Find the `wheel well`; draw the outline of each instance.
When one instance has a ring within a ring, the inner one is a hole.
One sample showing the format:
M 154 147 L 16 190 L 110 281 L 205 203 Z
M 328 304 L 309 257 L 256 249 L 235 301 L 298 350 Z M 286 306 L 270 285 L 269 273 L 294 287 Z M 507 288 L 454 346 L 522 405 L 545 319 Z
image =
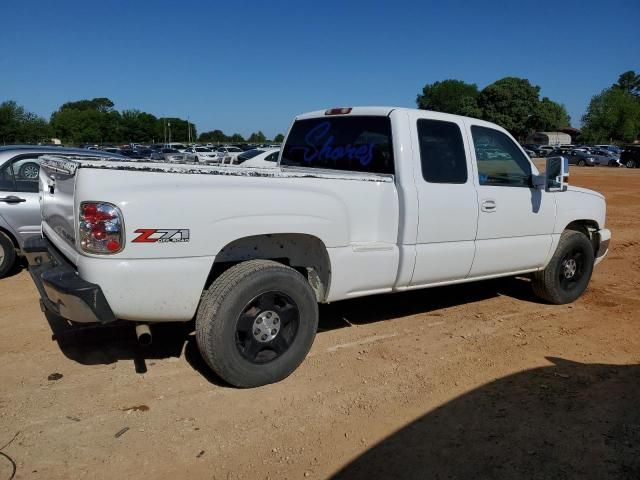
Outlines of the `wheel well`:
M 233 241 L 222 248 L 216 257 L 207 281 L 206 288 L 210 286 L 212 282 L 226 270 L 237 263 L 254 259 L 266 259 L 273 260 L 291 267 L 303 274 L 313 289 L 319 302 L 324 301 L 328 292 L 330 282 L 331 270 L 330 261 L 327 250 L 323 242 L 315 236 L 304 234 L 266 234 L 246 237 Z
M 19 245 L 17 241 L 13 235 L 7 230 L 1 227 L 0 228 L 0 234 L 4 234 L 12 243 L 14 246 L 14 248 L 19 249 Z
M 572 222 L 565 227 L 565 230 L 571 230 L 580 232 L 587 236 L 591 242 L 594 248 L 594 252 L 597 252 L 598 248 L 597 241 L 597 236 L 592 234 L 599 229 L 598 223 L 592 220 L 585 220 L 577 220 Z

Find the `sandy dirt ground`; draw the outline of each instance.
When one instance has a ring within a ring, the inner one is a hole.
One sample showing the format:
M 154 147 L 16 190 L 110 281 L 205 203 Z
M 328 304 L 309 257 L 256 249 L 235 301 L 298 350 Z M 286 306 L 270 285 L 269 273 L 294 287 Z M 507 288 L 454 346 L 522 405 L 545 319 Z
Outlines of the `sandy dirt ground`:
M 14 461 L 17 479 L 210 478 L 216 479 L 351 478 L 640 478 L 640 169 L 572 168 L 571 183 L 604 192 L 608 201 L 608 226 L 614 234 L 608 258 L 596 269 L 587 293 L 573 305 L 552 306 L 539 303 L 532 295 L 526 279 L 508 279 L 341 302 L 321 308 L 320 329 L 309 357 L 293 375 L 281 383 L 251 390 L 230 389 L 208 372 L 198 353 L 190 325 L 159 327 L 148 350 L 136 345 L 131 327 L 120 326 L 71 328 L 40 313 L 36 291 L 24 268 L 0 282 L 0 480 L 11 478 Z

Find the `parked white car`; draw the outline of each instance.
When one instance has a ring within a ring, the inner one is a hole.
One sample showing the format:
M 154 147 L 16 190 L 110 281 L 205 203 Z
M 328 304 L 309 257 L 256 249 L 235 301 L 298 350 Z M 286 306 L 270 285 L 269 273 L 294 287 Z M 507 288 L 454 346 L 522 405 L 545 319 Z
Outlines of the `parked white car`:
M 165 148 L 179 151 L 180 153 L 184 153 L 188 148 L 188 146 L 184 145 L 185 144 L 174 142 L 172 142 L 165 145 Z
M 239 147 L 229 146 L 221 146 L 216 149 L 220 159 L 220 164 L 226 165 L 230 165 L 234 164 L 237 156 L 244 152 Z
M 279 148 L 265 148 L 263 149 L 255 149 L 246 151 L 238 155 L 236 159 L 236 164 L 243 167 L 256 168 L 276 168 L 280 150 Z
M 205 163 L 217 163 L 219 157 L 218 152 L 213 151 L 209 148 L 196 146 L 188 148 L 184 151 L 186 161 Z
M 542 175 L 508 131 L 490 122 L 431 111 L 388 107 L 360 107 L 311 112 L 297 117 L 290 129 L 276 168 L 260 169 L 192 165 L 106 162 L 52 156 L 43 161 L 39 176 L 43 236 L 28 241 L 24 248 L 44 309 L 75 322 L 131 321 L 140 337 L 150 338 L 149 323 L 195 320 L 196 339 L 204 360 L 219 376 L 234 386 L 251 387 L 282 380 L 296 369 L 312 346 L 318 324 L 318 304 L 369 295 L 404 291 L 506 276 L 529 275 L 535 294 L 546 303 L 559 304 L 573 302 L 586 290 L 594 266 L 605 258 L 612 233 L 605 227 L 606 203 L 601 193 L 567 185 L 568 161 L 561 157 L 548 158 Z

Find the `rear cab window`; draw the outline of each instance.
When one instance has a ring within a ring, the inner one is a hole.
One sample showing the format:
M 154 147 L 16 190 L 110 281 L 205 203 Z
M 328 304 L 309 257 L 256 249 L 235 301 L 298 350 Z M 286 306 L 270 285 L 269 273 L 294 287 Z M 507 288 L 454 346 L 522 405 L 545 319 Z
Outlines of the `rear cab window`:
M 394 165 L 390 118 L 385 116 L 355 116 L 331 116 L 298 120 L 292 126 L 283 149 L 280 165 L 287 166 L 382 174 L 394 174 Z
M 426 119 L 419 119 L 417 123 L 418 135 L 420 147 L 421 167 L 424 180 L 429 183 L 465 184 L 468 178 L 467 169 L 467 161 L 460 127 L 454 123 L 446 121 Z

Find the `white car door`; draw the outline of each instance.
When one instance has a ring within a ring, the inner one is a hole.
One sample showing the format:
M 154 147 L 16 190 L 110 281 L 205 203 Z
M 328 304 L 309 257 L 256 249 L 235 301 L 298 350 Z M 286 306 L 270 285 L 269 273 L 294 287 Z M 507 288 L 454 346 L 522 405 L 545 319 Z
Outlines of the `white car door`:
M 478 210 L 477 194 L 474 182 L 468 142 L 465 133 L 465 125 L 461 119 L 431 112 L 417 112 L 410 115 L 411 127 L 415 132 L 412 136 L 415 171 L 414 175 L 417 189 L 419 213 L 416 246 L 416 260 L 410 287 L 464 279 L 469 273 L 474 257 Z
M 478 193 L 479 213 L 475 257 L 470 276 L 478 277 L 531 270 L 543 266 L 551 247 L 556 211 L 554 194 L 532 186 L 532 174 L 537 172 L 528 157 L 505 132 L 480 124 L 470 123 L 470 132 L 473 145 L 473 153 L 478 173 L 476 180 Z

